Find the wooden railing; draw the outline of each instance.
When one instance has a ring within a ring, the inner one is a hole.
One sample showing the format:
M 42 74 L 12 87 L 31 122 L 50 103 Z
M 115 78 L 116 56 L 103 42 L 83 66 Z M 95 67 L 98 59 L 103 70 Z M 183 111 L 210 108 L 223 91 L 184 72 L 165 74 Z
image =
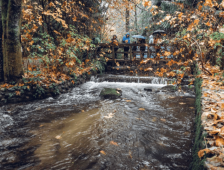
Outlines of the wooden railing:
M 95 56 L 97 53 L 97 48 L 99 52 L 99 48 L 103 49 L 108 48 L 112 50 L 112 60 L 115 60 L 115 53 L 120 54 L 129 54 L 130 58 L 131 61 L 136 55 L 140 55 L 140 60 L 142 60 L 144 56 L 144 54 L 147 54 L 147 58 L 149 58 L 151 57 L 153 52 L 150 48 L 150 47 L 154 47 L 154 48 L 156 51 L 155 47 L 156 45 L 159 50 L 160 48 L 160 46 L 165 46 L 163 47 L 167 46 L 165 44 L 157 46 L 156 44 L 146 44 L 148 43 L 142 44 L 138 44 L 134 43 L 130 44 L 118 44 L 118 46 L 113 45 L 109 43 L 100 43 L 99 45 L 98 43 L 95 49 L 94 54 Z M 148 47 L 146 52 L 145 50 L 143 51 L 133 51 L 133 49 L 132 49 L 135 45 L 137 49 L 137 46 L 141 48 L 142 47 Z M 129 51 L 127 52 L 118 52 L 113 49 L 118 47 L 119 49 L 123 49 L 125 47 L 129 47 Z

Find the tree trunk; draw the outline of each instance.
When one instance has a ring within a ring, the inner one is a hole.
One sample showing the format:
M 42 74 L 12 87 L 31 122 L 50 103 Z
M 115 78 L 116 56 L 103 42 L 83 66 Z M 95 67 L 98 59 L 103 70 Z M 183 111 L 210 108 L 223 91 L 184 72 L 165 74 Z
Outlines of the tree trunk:
M 2 47 L 3 43 L 2 42 L 3 29 L 2 28 L 2 5 L 0 1 L 0 82 L 4 81 L 4 77 L 3 66 L 3 52 L 2 49 L 3 51 Z
M 21 14 L 22 0 L 1 0 L 2 4 L 2 15 L 3 35 L 3 56 L 4 66 L 3 64 L 4 72 L 4 80 L 8 82 L 9 81 L 16 81 L 21 78 L 22 78 L 23 72 L 22 58 L 21 45 L 20 29 L 21 27 Z
M 137 34 L 138 34 L 138 30 L 137 17 L 137 5 L 135 5 L 135 29 Z
M 128 0 L 128 4 L 126 8 L 126 32 L 129 32 L 129 27 L 130 23 L 129 25 L 130 18 L 130 14 L 129 5 L 129 1 L 131 0 Z

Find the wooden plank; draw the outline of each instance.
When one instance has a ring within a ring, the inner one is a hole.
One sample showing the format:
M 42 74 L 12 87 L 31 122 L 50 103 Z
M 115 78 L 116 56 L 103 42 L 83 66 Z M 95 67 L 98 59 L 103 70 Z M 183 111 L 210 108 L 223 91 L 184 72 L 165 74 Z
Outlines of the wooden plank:
M 115 55 L 114 50 L 114 46 L 112 46 L 112 57 L 115 63 Z
M 118 44 L 119 46 L 120 47 L 129 47 L 127 46 L 131 47 L 136 46 L 141 46 L 139 47 L 144 46 L 151 47 L 149 46 L 154 46 L 157 44 L 146 44 L 148 43 L 142 44 L 137 44 L 133 43 L 129 44 L 122 43 Z M 111 44 L 109 43 L 99 43 L 98 45 L 102 47 L 106 47 L 107 48 L 111 47 Z

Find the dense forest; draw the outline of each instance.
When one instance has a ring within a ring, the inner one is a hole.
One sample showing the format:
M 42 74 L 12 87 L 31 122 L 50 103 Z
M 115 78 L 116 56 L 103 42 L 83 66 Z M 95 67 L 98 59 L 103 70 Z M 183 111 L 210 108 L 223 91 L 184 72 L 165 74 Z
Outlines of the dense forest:
M 151 0 L 64 0 L 66 1 L 59 0 L 55 1 L 51 0 L 0 0 L 0 90 L 12 89 L 16 92 L 10 93 L 9 97 L 16 96 L 20 96 L 25 90 L 36 89 L 35 97 L 44 95 L 44 87 L 55 88 L 54 93 L 60 94 L 54 86 L 63 82 L 68 81 L 74 85 L 77 81 L 77 77 L 81 75 L 89 76 L 92 72 L 102 72 L 108 60 L 114 45 L 110 42 L 114 34 L 118 39 L 117 47 L 125 42 L 122 38 L 127 32 L 131 35 L 138 35 L 146 37 L 145 46 L 149 47 L 148 38 L 157 30 L 161 30 L 165 32 L 162 37 L 158 38 L 154 43 L 156 49 L 159 49 L 154 58 L 141 59 L 139 63 L 138 69 L 129 71 L 134 75 L 140 72 L 147 74 L 153 72 L 154 76 L 160 77 L 173 78 L 173 83 L 181 91 L 181 84 L 185 77 L 189 79 L 189 86 L 204 79 L 202 86 L 208 88 L 224 90 L 224 15 L 224 0 Z M 211 146 L 224 146 L 224 139 L 220 137 L 223 132 L 215 126 L 222 121 L 223 117 L 222 113 L 224 109 L 223 99 L 218 99 L 218 102 L 210 102 L 207 109 L 212 113 L 206 117 L 213 120 L 210 134 L 210 138 L 214 139 L 216 143 Z M 199 162 L 208 154 L 222 155 L 221 151 L 215 152 L 199 145 L 196 138 L 194 149 L 194 158 L 195 162 L 191 167 L 196 169 L 202 166 Z M 155 70 L 151 67 L 146 66 L 147 63 L 159 63 L 162 55 L 167 62 L 165 66 Z M 172 50 L 160 50 L 160 46 L 173 46 Z M 108 51 L 101 49 L 103 45 L 108 47 Z M 131 37 L 130 42 L 131 45 L 135 40 Z M 202 134 L 201 129 L 195 133 Z M 116 65 L 120 66 L 119 62 L 114 61 Z M 171 54 L 174 58 L 168 58 Z M 209 96 L 206 92 L 205 97 Z M 199 109 L 202 106 L 198 104 Z M 216 109 L 218 106 L 220 110 Z

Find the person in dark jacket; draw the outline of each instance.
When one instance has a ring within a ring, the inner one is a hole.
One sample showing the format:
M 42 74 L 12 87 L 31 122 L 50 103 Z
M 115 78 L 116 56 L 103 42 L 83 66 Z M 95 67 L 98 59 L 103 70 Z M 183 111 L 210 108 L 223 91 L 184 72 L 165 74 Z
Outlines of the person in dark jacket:
M 117 53 L 116 53 L 119 48 L 118 44 L 119 46 L 119 41 L 117 40 L 117 36 L 115 35 L 114 34 L 112 40 L 111 38 L 111 43 L 114 47 L 115 57 L 117 60 Z
M 130 44 L 130 34 L 128 33 L 123 37 L 122 42 L 123 43 Z M 128 55 L 129 47 L 124 47 L 124 51 L 125 53 L 124 54 L 124 58 L 125 60 L 128 59 Z
M 141 46 L 140 49 L 141 53 L 141 57 L 143 60 L 145 50 L 145 46 Z M 139 39 L 139 43 L 141 44 L 145 44 L 146 43 L 145 39 Z
M 132 47 L 133 58 L 134 57 L 136 57 L 137 46 L 137 42 L 136 41 L 134 42 L 135 46 Z

